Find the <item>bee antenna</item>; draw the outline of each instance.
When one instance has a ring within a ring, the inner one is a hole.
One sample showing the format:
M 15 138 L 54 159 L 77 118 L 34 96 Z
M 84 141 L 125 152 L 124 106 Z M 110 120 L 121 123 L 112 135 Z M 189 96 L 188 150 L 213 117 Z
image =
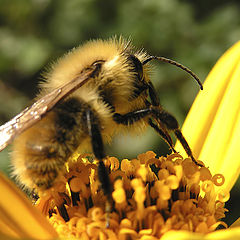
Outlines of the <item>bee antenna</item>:
M 144 65 L 150 61 L 155 59 L 160 61 L 168 63 L 176 66 L 182 69 L 188 73 L 196 80 L 199 85 L 201 90 L 203 90 L 203 86 L 198 76 L 188 68 L 181 64 L 173 60 L 163 57 L 153 56 L 151 56 L 141 63 Z

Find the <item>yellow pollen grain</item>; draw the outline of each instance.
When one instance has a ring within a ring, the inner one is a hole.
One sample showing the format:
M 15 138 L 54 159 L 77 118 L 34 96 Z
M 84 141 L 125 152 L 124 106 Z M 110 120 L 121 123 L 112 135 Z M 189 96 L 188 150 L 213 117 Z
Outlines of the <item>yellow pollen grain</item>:
M 207 180 L 203 182 L 202 189 L 204 192 L 211 192 L 213 188 L 213 184 L 212 181 L 208 180 Z
M 82 183 L 82 179 L 78 177 L 71 179 L 69 185 L 70 185 L 70 189 L 74 192 L 79 192 L 81 190 L 85 189 L 85 185 Z
M 217 198 L 220 200 L 218 201 L 224 202 L 228 201 L 230 197 L 230 193 L 228 192 L 222 191 L 218 193 Z
M 114 189 L 115 189 L 112 194 L 113 198 L 115 202 L 115 203 L 120 204 L 125 202 L 126 200 L 125 190 L 123 189 L 123 185 L 122 180 L 118 179 L 115 183 L 114 185 Z
M 224 176 L 221 174 L 215 174 L 212 178 L 213 183 L 217 186 L 222 186 L 224 184 L 225 180 Z
M 158 173 L 158 176 L 159 180 L 163 180 L 167 179 L 167 178 L 169 175 L 169 173 L 167 169 L 160 169 Z
M 173 189 L 177 189 L 179 187 L 179 183 L 178 179 L 175 175 L 171 175 L 168 177 L 167 178 L 165 182 L 165 184 L 169 186 L 169 188 L 173 190 Z
M 144 166 L 146 165 L 141 165 L 137 171 L 137 175 L 141 177 L 144 182 L 146 182 L 147 178 L 148 171 L 146 167 Z

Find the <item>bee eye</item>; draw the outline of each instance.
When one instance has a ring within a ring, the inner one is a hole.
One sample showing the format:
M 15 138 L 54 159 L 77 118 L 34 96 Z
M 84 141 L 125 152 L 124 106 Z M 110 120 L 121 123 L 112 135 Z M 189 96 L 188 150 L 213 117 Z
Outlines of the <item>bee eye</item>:
M 131 63 L 134 69 L 134 70 L 137 74 L 139 80 L 142 81 L 143 75 L 143 68 L 142 64 L 138 58 L 134 55 L 130 55 L 129 54 L 128 59 Z
M 106 61 L 102 60 L 96 60 L 95 63 L 94 61 L 92 65 L 100 65 L 104 63 Z

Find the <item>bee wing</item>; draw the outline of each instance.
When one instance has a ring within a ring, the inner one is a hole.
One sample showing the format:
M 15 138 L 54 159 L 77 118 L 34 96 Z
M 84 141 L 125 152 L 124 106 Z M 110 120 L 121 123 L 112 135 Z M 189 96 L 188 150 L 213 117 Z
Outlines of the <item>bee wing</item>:
M 6 146 L 12 142 L 14 138 L 37 122 L 61 100 L 79 88 L 83 85 L 89 80 L 96 69 L 94 66 L 90 69 L 88 69 L 75 78 L 64 85 L 54 90 L 41 98 L 32 105 L 24 110 L 12 119 L 6 123 L 0 126 L 0 151 L 2 151 Z

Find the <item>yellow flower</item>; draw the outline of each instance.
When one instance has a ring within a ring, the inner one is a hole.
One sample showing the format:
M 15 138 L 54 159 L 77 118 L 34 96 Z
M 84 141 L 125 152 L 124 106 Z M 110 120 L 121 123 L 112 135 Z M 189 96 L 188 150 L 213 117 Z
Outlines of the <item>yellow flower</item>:
M 125 159 L 120 162 L 116 157 L 109 157 L 105 161 L 113 187 L 111 213 L 105 213 L 106 199 L 99 185 L 96 162 L 89 162 L 90 157 L 86 155 L 77 156 L 70 160 L 68 165 L 53 188 L 48 191 L 39 193 L 39 198 L 36 203 L 36 207 L 32 207 L 28 200 L 18 189 L 0 174 L 0 187 L 1 191 L 0 206 L 0 239 L 13 239 L 17 238 L 32 239 L 137 239 L 145 240 L 153 239 L 169 240 L 206 239 L 240 239 L 239 219 L 231 229 L 222 220 L 226 211 L 224 204 L 228 199 L 231 188 L 239 175 L 240 162 L 237 155 L 237 134 L 240 129 L 240 116 L 238 112 L 240 105 L 240 97 L 238 98 L 238 79 L 240 75 L 240 41 L 222 57 L 211 72 L 204 85 L 204 90 L 198 96 L 188 116 L 183 128 L 183 133 L 191 146 L 195 157 L 203 162 L 205 166 L 201 167 L 197 166 L 188 158 L 184 158 L 179 154 L 172 154 L 166 157 L 156 157 L 156 154 L 150 151 L 139 155 L 136 159 L 129 160 Z M 225 230 L 216 230 L 219 225 L 225 226 Z M 182 148 L 177 144 L 176 148 L 184 155 Z M 40 210 L 46 217 L 44 218 L 36 208 Z
M 114 183 L 112 213 L 105 213 L 106 199 L 99 185 L 96 164 L 89 161 L 87 155 L 81 155 L 71 160 L 53 188 L 46 192 L 39 193 L 40 197 L 35 205 L 47 218 L 56 231 L 58 236 L 63 239 L 159 239 L 169 232 L 175 230 L 177 234 L 181 230 L 204 234 L 212 232 L 220 225 L 227 226 L 221 219 L 225 216 L 224 199 L 218 199 L 217 188 L 224 184 L 224 177 L 219 174 L 213 176 L 206 167 L 199 167 L 188 158 L 184 159 L 178 154 L 172 154 L 166 157 L 156 157 L 155 153 L 150 151 L 139 155 L 137 159 L 129 160 L 125 159 L 120 163 L 115 157 L 109 157 L 105 163 L 110 171 L 110 179 Z M 3 220 L 10 216 L 9 224 L 10 231 L 5 230 L 4 234 L 41 239 L 50 239 L 57 236 L 46 220 L 42 218 L 39 226 L 37 225 L 38 213 L 30 212 L 28 217 L 33 227 L 28 228 L 28 224 L 24 224 L 25 232 L 21 231 L 21 220 L 25 215 L 26 209 L 21 202 L 21 197 L 17 195 L 15 189 L 11 191 L 7 187 L 5 191 L 9 197 L 13 193 L 17 196 L 11 198 L 13 202 L 4 201 L 6 211 L 0 214 Z M 24 202 L 30 210 L 29 202 Z M 16 209 L 7 207 L 16 205 Z M 18 226 L 14 223 L 18 220 Z
M 240 160 L 238 150 L 239 145 L 240 123 L 240 97 L 239 93 L 240 89 L 240 40 L 221 57 L 210 73 L 204 83 L 204 90 L 200 92 L 195 100 L 185 121 L 182 130 L 185 137 L 188 141 L 196 158 L 203 161 L 213 174 L 216 173 L 221 173 L 226 177 L 226 182 L 221 189 L 229 192 L 239 176 L 240 168 Z M 175 148 L 184 154 L 179 143 L 178 142 Z
M 30 239 L 52 239 L 58 236 L 56 232 L 52 227 L 46 220 L 42 214 L 36 209 L 22 192 L 9 180 L 2 174 L 0 174 L 0 187 L 1 191 L 0 204 L 0 239 L 6 240 L 11 239 L 19 238 Z

